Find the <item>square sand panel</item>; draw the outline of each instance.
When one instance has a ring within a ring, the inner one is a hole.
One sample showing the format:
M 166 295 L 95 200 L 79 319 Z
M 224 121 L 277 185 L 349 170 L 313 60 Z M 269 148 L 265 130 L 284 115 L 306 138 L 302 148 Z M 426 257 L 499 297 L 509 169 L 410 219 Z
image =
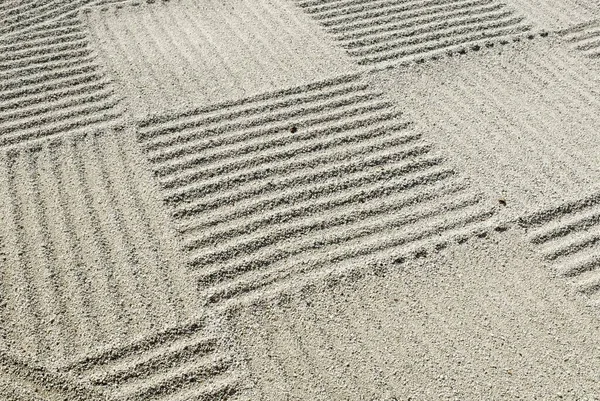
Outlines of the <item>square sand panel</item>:
M 0 269 L 3 307 L 0 311 L 3 324 L 2 341 L 10 342 L 11 353 L 43 365 L 61 365 L 82 358 L 96 349 L 120 343 L 126 343 L 140 336 L 152 335 L 158 330 L 185 322 L 199 310 L 195 305 L 194 290 L 182 272 L 175 239 L 171 232 L 151 177 L 145 169 L 132 132 L 123 130 L 109 130 L 97 133 L 92 132 L 43 145 L 35 148 L 0 153 Z
M 166 110 L 210 104 L 320 80 L 350 72 L 352 65 L 345 58 L 344 52 L 330 45 L 315 24 L 299 10 L 284 2 L 275 0 L 183 1 L 96 8 L 85 13 L 91 30 L 114 71 L 121 79 L 130 97 L 132 107 L 138 118 Z
M 250 298 L 316 278 L 349 265 L 365 266 L 366 260 L 395 258 L 396 254 L 478 231 L 495 212 L 454 170 L 445 166 L 446 158 L 431 148 L 381 93 L 374 91 L 359 78 L 348 77 L 286 91 L 268 98 L 246 99 L 243 103 L 159 121 L 139 128 L 138 139 L 152 166 L 182 242 L 182 258 L 188 257 L 189 278 L 198 283 L 198 298 L 211 306 L 244 303 Z
M 599 71 L 586 59 L 549 40 L 539 38 L 519 44 L 515 44 L 445 60 L 439 63 L 428 63 L 405 70 L 379 75 L 379 84 L 386 88 L 412 120 L 423 129 L 427 138 L 435 142 L 450 154 L 460 168 L 476 179 L 492 198 L 505 198 L 509 209 L 522 213 L 522 207 L 536 208 L 543 204 L 550 204 L 588 192 L 600 173 L 600 138 L 597 131 L 600 126 L 598 87 Z

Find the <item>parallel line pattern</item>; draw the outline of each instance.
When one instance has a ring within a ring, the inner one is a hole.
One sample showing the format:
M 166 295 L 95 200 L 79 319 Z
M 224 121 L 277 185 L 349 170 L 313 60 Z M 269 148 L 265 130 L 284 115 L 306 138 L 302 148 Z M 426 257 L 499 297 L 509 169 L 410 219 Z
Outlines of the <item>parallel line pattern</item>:
M 240 376 L 233 365 L 233 357 L 221 348 L 218 339 L 207 334 L 203 321 L 192 321 L 131 342 L 123 346 L 113 347 L 60 369 L 75 379 L 78 385 L 101 391 L 111 400 L 145 401 L 150 400 L 225 400 L 239 391 Z
M 116 92 L 112 80 L 103 68 L 97 62 L 96 52 L 91 48 L 85 27 L 75 17 L 13 38 L 0 38 L 0 147 L 8 147 L 16 145 L 40 142 L 49 138 L 88 129 L 99 129 L 113 127 L 121 124 L 120 119 L 123 112 L 120 95 Z
M 574 192 L 588 188 L 594 174 L 600 171 L 600 143 L 597 138 L 598 115 L 593 112 L 600 104 L 596 95 L 594 74 L 585 68 L 580 59 L 571 56 L 562 48 L 556 49 L 539 40 L 523 43 L 524 48 L 500 55 L 488 53 L 486 57 L 475 57 L 464 60 L 452 60 L 449 65 L 423 72 L 424 77 L 404 85 L 397 95 L 399 100 L 417 103 L 414 118 L 424 119 L 429 126 L 438 127 L 433 130 L 439 141 L 452 149 L 457 159 L 492 197 L 507 197 L 509 207 L 520 208 L 552 203 Z
M 47 400 L 60 401 L 75 401 L 104 400 L 104 394 L 89 387 L 82 385 L 73 383 L 65 374 L 51 372 L 44 368 L 32 366 L 0 350 L 0 367 L 2 372 L 0 375 L 0 387 L 2 398 L 11 401 L 43 401 Z
M 303 89 L 222 107 L 193 115 L 185 114 L 161 118 L 140 128 L 139 139 L 162 189 L 163 199 L 171 211 L 186 254 L 191 274 L 198 281 L 202 298 L 211 305 L 272 285 L 292 274 L 301 274 L 322 268 L 325 264 L 348 260 L 384 248 L 398 246 L 428 237 L 446 229 L 486 220 L 492 213 L 445 162 L 397 112 L 381 94 L 369 89 L 358 77 L 348 76 Z M 308 262 L 312 253 L 323 253 L 320 259 Z M 305 272 L 294 264 L 305 262 Z
M 131 105 L 137 119 L 144 119 L 149 115 L 156 115 L 165 110 L 180 110 L 230 99 L 239 99 L 269 91 L 324 79 L 349 72 L 352 66 L 341 49 L 328 45 L 322 32 L 310 25 L 315 23 L 284 0 L 239 0 L 226 4 L 216 0 L 207 0 L 200 3 L 191 0 L 130 3 L 124 6 L 90 8 L 84 15 L 100 49 L 122 80 L 125 88 L 135 100 Z
M 595 21 L 577 26 L 562 32 L 564 39 L 569 42 L 572 48 L 578 51 L 586 57 L 595 59 L 600 57 L 600 20 L 595 20 Z
M 111 343 L 116 340 L 184 319 L 195 310 L 194 302 L 186 291 L 179 263 L 174 258 L 168 232 L 164 227 L 160 200 L 151 196 L 147 185 L 152 185 L 151 176 L 145 183 L 137 165 L 143 156 L 134 154 L 135 142 L 123 130 L 88 134 L 35 147 L 5 152 L 0 155 L 0 234 L 5 256 L 2 264 L 4 313 L 8 338 L 16 343 L 27 345 L 35 359 L 56 361 L 69 360 L 89 351 L 89 347 Z
M 520 222 L 527 230 L 529 240 L 537 247 L 545 259 L 555 268 L 559 275 L 570 278 L 578 291 L 595 299 L 600 299 L 600 192 L 596 192 L 584 198 L 523 217 Z
M 597 17 L 599 10 L 597 0 L 563 0 L 559 1 L 541 0 L 507 0 L 506 2 L 528 18 L 536 27 L 545 30 L 555 30 L 568 28 L 588 21 L 595 15 Z
M 394 63 L 416 59 L 442 52 L 451 48 L 462 47 L 494 39 L 508 37 L 528 31 L 530 27 L 523 18 L 517 15 L 506 5 L 495 0 L 414 0 L 403 2 L 388 0 L 331 0 L 325 1 L 297 0 L 297 5 L 310 15 L 361 65 L 374 65 Z
M 63 23 L 71 19 L 76 17 L 78 13 L 83 7 L 111 3 L 125 2 L 129 0 L 18 0 L 6 0 L 0 11 L 0 37 L 4 36 L 13 37 L 26 34 L 36 30 L 45 28 L 49 25 L 56 23 Z

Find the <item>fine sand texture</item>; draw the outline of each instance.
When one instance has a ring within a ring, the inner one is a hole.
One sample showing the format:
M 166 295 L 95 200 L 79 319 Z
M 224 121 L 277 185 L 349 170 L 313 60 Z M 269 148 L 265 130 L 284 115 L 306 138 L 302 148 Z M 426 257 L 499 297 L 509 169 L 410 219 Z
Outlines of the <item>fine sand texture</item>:
M 54 136 L 61 136 L 68 132 L 73 132 L 107 128 L 118 125 L 120 117 L 123 111 L 120 102 L 121 97 L 115 91 L 112 78 L 105 73 L 105 68 L 97 62 L 97 54 L 90 45 L 90 40 L 85 27 L 78 19 L 66 19 L 47 25 L 42 29 L 34 29 L 14 35 L 0 36 L 0 147 L 30 142 L 34 142 Z
M 600 4 L 585 0 L 0 0 L 0 401 L 493 400 L 600 400 Z
M 156 195 L 151 177 L 140 166 L 141 155 L 136 152 L 134 136 L 120 130 L 88 134 L 26 150 L 6 152 L 0 156 L 0 236 L 5 257 L 1 264 L 5 340 L 14 346 L 21 345 L 27 359 L 48 363 L 72 358 L 87 351 L 86 347 L 105 344 L 115 339 L 147 332 L 152 327 L 169 326 L 195 314 L 193 290 L 187 283 L 171 232 L 164 230 L 166 216 Z
M 455 244 L 437 253 L 391 266 L 383 266 L 366 274 L 358 272 L 308 288 L 296 295 L 282 298 L 264 307 L 249 308 L 238 315 L 238 340 L 247 351 L 251 375 L 251 399 L 339 400 L 343 399 L 380 400 L 432 400 L 493 399 L 592 400 L 600 393 L 600 384 L 597 379 L 600 350 L 595 334 L 600 324 L 592 313 L 583 313 L 567 292 L 559 289 L 532 254 L 531 246 L 523 242 L 518 230 L 508 230 L 461 244 Z
M 518 214 L 523 212 L 523 208 L 536 208 L 542 205 L 570 198 L 573 193 L 586 194 L 599 184 L 596 178 L 600 172 L 600 138 L 597 134 L 597 128 L 600 124 L 600 115 L 595 112 L 600 106 L 599 68 L 554 37 L 536 36 L 508 44 L 497 45 L 464 54 L 454 53 L 445 56 L 444 62 L 422 64 L 374 76 L 375 85 L 388 89 L 388 94 L 394 96 L 404 113 L 436 139 L 469 176 L 478 180 L 481 187 L 486 189 L 490 197 L 505 199 L 508 208 Z
M 582 53 L 586 57 L 594 59 L 600 58 L 600 19 L 596 19 L 588 23 L 580 24 L 561 31 L 559 32 L 567 42 L 569 42 L 572 48 Z
M 411 243 L 469 228 L 490 218 L 495 210 L 451 168 L 447 167 L 442 156 L 396 112 L 388 100 L 354 76 L 248 100 L 242 104 L 224 105 L 215 110 L 199 110 L 190 115 L 167 116 L 142 128 L 139 137 L 161 187 L 164 201 L 172 213 L 190 267 L 190 278 L 198 281 L 201 299 L 211 304 L 246 295 L 267 285 L 279 284 L 347 260 L 407 246 Z
M 448 49 L 464 47 L 486 41 L 509 37 L 529 30 L 530 26 L 522 16 L 502 2 L 494 0 L 453 0 L 449 1 L 429 0 L 406 1 L 384 0 L 293 0 L 307 13 L 320 23 L 325 31 L 360 65 L 371 66 L 389 65 L 400 61 L 415 60 L 438 54 Z
M 292 4 L 283 0 L 244 0 L 230 1 L 210 0 L 204 1 L 183 0 L 166 3 L 160 1 L 87 9 L 84 15 L 96 42 L 106 55 L 114 72 L 126 85 L 131 107 L 139 118 L 165 110 L 212 104 L 223 100 L 234 99 L 340 75 L 350 72 L 349 65 L 344 62 L 342 51 L 327 44 L 322 33 L 309 18 L 300 13 L 294 13 Z
M 553 30 L 570 28 L 576 25 L 588 22 L 600 16 L 598 4 L 596 0 L 563 0 L 559 1 L 545 0 L 506 0 L 506 3 L 512 6 L 528 17 L 535 27 L 542 29 Z

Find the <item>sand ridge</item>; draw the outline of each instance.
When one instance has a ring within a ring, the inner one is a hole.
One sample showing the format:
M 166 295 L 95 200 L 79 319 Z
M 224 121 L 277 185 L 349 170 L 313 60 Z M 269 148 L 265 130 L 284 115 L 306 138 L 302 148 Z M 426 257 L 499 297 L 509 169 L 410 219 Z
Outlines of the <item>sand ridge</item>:
M 0 5 L 0 400 L 264 400 L 297 399 L 597 399 L 599 279 L 597 93 L 597 5 L 587 0 L 557 3 L 544 0 L 297 0 L 157 1 L 7 0 Z
M 15 36 L 5 38 L 0 35 L 0 100 L 2 104 L 0 108 L 0 146 L 21 145 L 28 142 L 34 143 L 52 136 L 61 136 L 68 132 L 79 132 L 96 129 L 110 128 L 123 123 L 119 120 L 124 110 L 120 106 L 121 96 L 115 91 L 114 82 L 97 60 L 97 52 L 91 48 L 86 29 L 79 20 L 73 18 L 50 24 L 43 29 L 35 30 Z
M 598 268 L 600 267 L 599 248 L 600 238 L 597 227 L 600 221 L 598 210 L 600 201 L 597 190 L 588 196 L 562 203 L 558 206 L 535 212 L 521 218 L 519 224 L 526 229 L 528 238 L 532 244 L 536 245 L 545 259 L 554 266 L 558 275 L 570 279 L 577 291 L 585 295 L 591 305 L 599 305 L 600 299 L 600 278 Z
M 406 70 L 372 76 L 377 86 L 391 88 L 389 94 L 396 97 L 406 112 L 445 145 L 451 156 L 473 178 L 479 178 L 479 183 L 492 198 L 505 199 L 510 207 L 519 213 L 528 208 L 570 198 L 574 191 L 585 194 L 593 186 L 600 164 L 596 131 L 597 122 L 597 71 L 553 36 L 527 38 L 516 43 L 490 47 L 463 55 L 456 53 L 444 63 L 425 65 L 414 65 Z
M 3 262 L 4 317 L 11 328 L 6 340 L 14 344 L 29 341 L 30 358 L 49 363 L 85 353 L 87 347 L 96 346 L 124 335 L 146 330 L 154 324 L 167 324 L 182 314 L 184 318 L 195 312 L 192 290 L 178 271 L 182 268 L 173 252 L 175 239 L 162 229 L 166 217 L 160 208 L 160 201 L 153 196 L 151 179 L 137 164 L 131 136 L 121 131 L 103 132 L 51 143 L 37 148 L 2 154 L 2 233 L 4 247 L 11 250 Z
M 252 387 L 250 399 L 373 399 L 377 400 L 412 399 L 596 399 L 599 389 L 596 378 L 600 348 L 592 333 L 599 327 L 594 314 L 580 314 L 580 302 L 566 302 L 571 296 L 554 288 L 555 282 L 540 264 L 533 268 L 531 245 L 522 242 L 520 230 L 516 228 L 457 244 L 416 259 L 407 259 L 401 264 L 316 284 L 299 293 L 278 299 L 265 307 L 252 307 L 239 311 L 237 339 L 249 355 Z
M 593 0 L 566 0 L 558 2 L 553 2 L 545 0 L 509 0 L 506 2 L 516 9 L 517 9 L 531 21 L 537 29 L 554 30 L 566 29 L 575 26 L 579 24 L 586 23 L 598 17 L 598 10 L 597 3 Z
M 299 270 L 304 274 L 326 261 L 335 262 L 392 247 L 397 247 L 433 234 L 440 235 L 444 230 L 485 221 L 493 212 L 467 184 L 456 178 L 454 170 L 444 167 L 444 157 L 431 152 L 431 147 L 398 116 L 387 100 L 352 76 L 291 95 L 280 96 L 195 116 L 186 116 L 144 127 L 140 135 L 160 184 L 165 202 L 172 209 L 185 253 L 189 255 L 190 276 L 199 281 L 201 297 L 211 303 L 259 289 Z M 384 243 L 377 238 L 381 230 L 391 230 Z M 313 253 L 330 255 L 318 258 Z
M 331 36 L 359 65 L 387 64 L 426 57 L 442 53 L 448 49 L 459 48 L 495 39 L 508 37 L 527 31 L 531 28 L 524 18 L 502 3 L 488 0 L 476 1 L 440 1 L 436 0 L 399 2 L 386 0 L 382 1 L 338 0 L 324 1 L 296 1 L 300 7 L 318 21 Z
M 566 41 L 571 42 L 571 46 L 575 49 L 582 52 L 587 57 L 592 58 L 596 58 L 600 57 L 600 21 L 596 19 L 591 22 L 580 24 L 564 30 L 560 32 L 562 34 Z

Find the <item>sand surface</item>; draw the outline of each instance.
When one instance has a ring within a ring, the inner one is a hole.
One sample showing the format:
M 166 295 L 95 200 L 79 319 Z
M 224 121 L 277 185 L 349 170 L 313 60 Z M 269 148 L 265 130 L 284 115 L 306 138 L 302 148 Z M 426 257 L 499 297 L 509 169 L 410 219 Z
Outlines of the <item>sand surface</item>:
M 5 0 L 0 3 L 0 401 L 269 400 L 429 400 L 600 399 L 600 5 L 591 0 L 144 0 Z

